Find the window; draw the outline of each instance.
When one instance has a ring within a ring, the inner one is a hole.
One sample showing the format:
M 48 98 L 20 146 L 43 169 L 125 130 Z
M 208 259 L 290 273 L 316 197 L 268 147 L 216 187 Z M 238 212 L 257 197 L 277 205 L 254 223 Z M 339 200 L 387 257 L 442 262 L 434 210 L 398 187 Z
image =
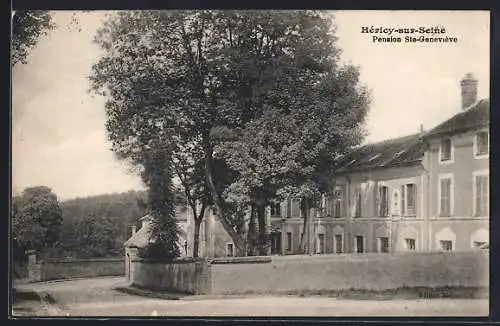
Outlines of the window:
M 287 232 L 286 234 L 287 238 L 287 245 L 286 250 L 288 251 L 292 251 L 292 234 L 291 232 Z
M 291 200 L 291 217 L 303 217 L 303 213 L 301 209 L 301 205 L 300 200 L 296 199 L 292 199 L 294 200 Z
M 319 233 L 321 234 L 318 234 L 318 253 L 320 254 L 324 254 L 325 252 L 325 235 L 323 233 Z
M 415 239 L 407 238 L 406 240 L 405 238 L 406 250 L 410 251 L 414 251 L 416 248 L 416 241 Z
M 439 200 L 440 206 L 440 216 L 447 217 L 451 216 L 452 212 L 452 178 L 450 177 L 442 177 L 444 178 L 440 178 L 440 196 Z
M 379 251 L 383 253 L 385 253 L 389 252 L 389 238 L 385 237 L 381 237 L 377 240 L 379 240 Z
M 361 187 L 358 187 L 358 188 L 355 195 L 356 196 L 355 199 L 355 217 L 361 217 L 362 211 L 361 212 L 362 200 Z
M 364 251 L 364 237 L 362 236 L 356 236 L 355 239 L 355 249 L 356 253 L 363 253 Z
M 334 201 L 333 214 L 335 218 L 343 217 L 344 215 L 344 190 L 342 189 L 338 189 L 334 191 Z
M 474 178 L 474 215 L 483 217 L 488 216 L 489 196 L 489 181 L 487 175 L 475 175 Z
M 481 156 L 488 155 L 489 153 L 489 133 L 485 131 L 483 131 L 477 133 L 475 139 L 475 155 L 477 156 Z
M 234 247 L 233 243 L 227 243 L 226 246 L 226 256 L 231 257 L 235 256 L 234 255 Z
M 289 218 L 292 216 L 292 210 L 291 203 L 292 205 L 292 200 L 288 199 L 286 202 L 286 217 Z
M 416 199 L 417 197 L 416 184 L 406 184 L 401 187 L 401 215 L 404 216 L 416 216 Z
M 448 240 L 441 240 L 440 243 L 441 249 L 444 251 L 451 251 L 453 250 L 452 245 L 452 241 Z
M 276 217 L 274 216 L 278 217 L 281 216 L 281 207 L 280 203 L 273 203 L 270 205 L 271 215 L 271 216 Z
M 343 251 L 343 236 L 341 234 L 337 234 L 336 236 L 335 234 L 335 252 L 338 253 L 342 253 Z
M 483 248 L 489 243 L 486 241 L 474 241 L 473 243 L 473 247 L 476 248 Z
M 378 190 L 379 190 L 378 195 L 378 215 L 381 217 L 385 217 L 389 216 L 389 188 L 385 186 L 380 186 Z
M 442 162 L 447 161 L 451 161 L 452 159 L 452 148 L 451 139 L 447 138 L 449 139 L 444 139 L 441 141 L 440 150 L 440 161 Z

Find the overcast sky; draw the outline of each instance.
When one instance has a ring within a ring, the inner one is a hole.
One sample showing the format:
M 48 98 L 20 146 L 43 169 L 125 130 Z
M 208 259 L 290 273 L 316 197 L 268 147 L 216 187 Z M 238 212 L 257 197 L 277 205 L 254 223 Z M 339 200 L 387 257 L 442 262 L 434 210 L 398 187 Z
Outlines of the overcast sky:
M 99 58 L 99 51 L 92 40 L 104 17 L 104 12 L 81 14 L 79 27 L 70 25 L 71 12 L 67 11 L 54 14 L 58 28 L 42 39 L 30 54 L 28 64 L 13 68 L 12 129 L 12 158 L 13 192 L 35 185 L 48 185 L 62 200 L 71 198 L 143 188 L 139 177 L 130 172 L 128 167 L 114 158 L 105 131 L 104 99 L 91 97 L 86 91 L 89 85 L 87 79 L 91 65 Z M 344 11 L 335 12 L 339 48 L 343 49 L 342 60 L 360 66 L 362 83 L 371 88 L 373 100 L 368 118 L 369 142 L 376 141 L 417 132 L 422 123 L 427 130 L 461 110 L 459 80 L 470 71 L 479 81 L 479 98 L 489 97 L 489 13 L 476 11 L 407 12 Z M 360 32 L 365 27 L 444 27 L 447 32 L 441 36 L 458 37 L 458 43 L 438 44 L 374 43 L 371 35 Z

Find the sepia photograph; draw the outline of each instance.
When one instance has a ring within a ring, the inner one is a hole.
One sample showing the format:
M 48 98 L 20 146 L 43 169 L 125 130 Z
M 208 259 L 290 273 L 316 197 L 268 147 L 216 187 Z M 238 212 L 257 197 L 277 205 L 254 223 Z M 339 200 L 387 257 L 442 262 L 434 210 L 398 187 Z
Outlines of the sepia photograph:
M 11 172 L 9 274 L 11 289 L 10 318 L 43 317 L 312 317 L 444 317 L 489 316 L 490 222 L 490 11 L 274 10 L 194 10 L 52 11 L 18 10 L 11 15 Z

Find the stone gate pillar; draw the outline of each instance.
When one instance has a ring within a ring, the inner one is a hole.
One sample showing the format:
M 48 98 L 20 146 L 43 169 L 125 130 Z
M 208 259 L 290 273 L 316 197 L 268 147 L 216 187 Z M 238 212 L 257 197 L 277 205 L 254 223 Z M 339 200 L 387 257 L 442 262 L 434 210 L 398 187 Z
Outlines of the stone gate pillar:
M 41 281 L 41 265 L 37 261 L 36 251 L 34 250 L 29 250 L 25 253 L 28 255 L 28 281 L 31 282 L 37 282 Z

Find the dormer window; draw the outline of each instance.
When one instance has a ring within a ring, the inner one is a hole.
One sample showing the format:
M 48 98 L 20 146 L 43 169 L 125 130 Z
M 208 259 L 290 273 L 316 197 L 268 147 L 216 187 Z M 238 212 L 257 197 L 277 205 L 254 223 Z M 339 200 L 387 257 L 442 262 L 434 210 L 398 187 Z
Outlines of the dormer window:
M 448 162 L 452 160 L 452 146 L 450 137 L 445 139 L 441 140 L 440 149 L 440 161 L 443 162 Z
M 487 156 L 489 153 L 489 133 L 486 131 L 481 131 L 481 132 L 476 133 L 474 145 L 475 144 L 474 148 L 474 152 L 475 156 Z

